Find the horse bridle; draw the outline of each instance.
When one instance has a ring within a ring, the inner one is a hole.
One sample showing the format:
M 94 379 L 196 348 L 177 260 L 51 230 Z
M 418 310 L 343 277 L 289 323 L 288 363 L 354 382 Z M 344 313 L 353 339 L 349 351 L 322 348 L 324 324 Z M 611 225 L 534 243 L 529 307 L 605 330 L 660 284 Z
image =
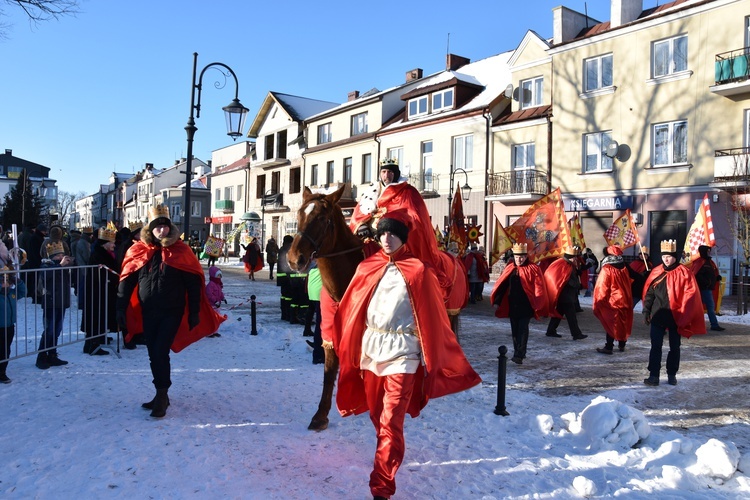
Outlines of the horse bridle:
M 324 229 L 320 235 L 318 240 L 313 239 L 312 237 L 303 230 L 295 233 L 305 239 L 313 245 L 313 251 L 310 256 L 310 260 L 317 258 L 328 258 L 345 254 L 356 251 L 360 251 L 362 247 L 356 247 L 337 252 L 322 255 L 318 255 L 320 248 L 320 246 L 329 230 L 333 225 L 330 219 L 326 219 L 326 224 Z

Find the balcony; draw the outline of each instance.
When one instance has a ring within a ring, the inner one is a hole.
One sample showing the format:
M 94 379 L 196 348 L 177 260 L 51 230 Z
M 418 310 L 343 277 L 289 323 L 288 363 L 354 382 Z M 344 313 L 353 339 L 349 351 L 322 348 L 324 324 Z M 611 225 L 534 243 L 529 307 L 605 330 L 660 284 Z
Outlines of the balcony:
M 534 170 L 521 170 L 494 174 L 489 175 L 487 190 L 487 198 L 491 197 L 499 201 L 508 202 L 517 201 L 521 202 L 534 201 L 548 194 L 548 184 L 545 172 Z
M 715 85 L 709 87 L 713 93 L 727 97 L 750 92 L 750 47 L 735 50 L 716 55 L 715 62 Z
M 288 209 L 283 204 L 283 193 L 276 193 L 267 195 L 261 198 L 261 205 L 265 211 L 270 212 L 283 209 Z
M 423 198 L 434 198 L 439 197 L 438 191 L 439 189 L 439 176 L 431 173 L 424 174 L 413 174 L 408 176 L 408 183 L 417 189 Z
M 750 186 L 750 147 L 738 148 L 719 150 L 715 150 L 714 173 L 714 180 L 710 185 L 739 192 L 746 192 Z
M 266 170 L 277 167 L 287 165 L 291 163 L 289 159 L 281 157 L 272 157 L 253 164 L 253 167 L 258 167 Z
M 234 213 L 235 209 L 235 202 L 232 200 L 216 200 L 214 206 L 214 210 L 219 211 L 226 214 L 230 214 Z

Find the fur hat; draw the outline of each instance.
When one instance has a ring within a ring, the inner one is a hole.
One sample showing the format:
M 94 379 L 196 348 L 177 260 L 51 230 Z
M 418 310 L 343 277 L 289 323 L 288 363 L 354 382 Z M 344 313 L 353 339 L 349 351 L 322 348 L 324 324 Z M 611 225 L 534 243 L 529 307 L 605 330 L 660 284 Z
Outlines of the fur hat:
M 392 171 L 394 175 L 394 182 L 398 180 L 401 176 L 399 167 L 397 159 L 389 158 L 384 158 L 380 163 L 380 170 L 386 169 Z
M 149 231 L 153 231 L 153 229 L 159 225 L 171 225 L 171 221 L 169 213 L 169 209 L 163 204 L 158 204 L 149 208 L 149 218 L 150 222 L 148 227 Z
M 396 210 L 391 212 L 387 212 L 380 220 L 377 225 L 376 235 L 379 239 L 384 232 L 389 232 L 398 237 L 404 245 L 407 243 L 409 228 L 409 218 L 405 211 L 400 210 Z

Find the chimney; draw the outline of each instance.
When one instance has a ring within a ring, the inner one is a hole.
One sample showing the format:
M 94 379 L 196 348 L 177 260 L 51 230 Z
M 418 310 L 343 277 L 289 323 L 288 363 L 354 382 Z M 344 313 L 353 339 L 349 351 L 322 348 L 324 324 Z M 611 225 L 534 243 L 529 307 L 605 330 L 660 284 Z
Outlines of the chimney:
M 416 68 L 406 72 L 406 77 L 405 79 L 406 83 L 421 79 L 423 75 L 423 70 L 420 68 Z
M 470 59 L 460 56 L 453 54 L 447 54 L 446 59 L 446 70 L 454 71 L 465 65 L 471 63 Z
M 146 170 L 152 170 L 153 168 L 153 163 L 146 163 L 145 166 Z
M 12 149 L 5 149 L 5 154 L 13 156 L 12 155 Z
M 611 17 L 610 26 L 613 28 L 626 24 L 637 19 L 643 10 L 643 0 L 611 0 Z
M 562 6 L 553 8 L 553 44 L 556 45 L 575 39 L 582 30 L 600 23 L 597 20 Z
M 355 90 L 356 91 L 349 92 L 347 102 L 353 101 L 359 97 L 359 91 Z

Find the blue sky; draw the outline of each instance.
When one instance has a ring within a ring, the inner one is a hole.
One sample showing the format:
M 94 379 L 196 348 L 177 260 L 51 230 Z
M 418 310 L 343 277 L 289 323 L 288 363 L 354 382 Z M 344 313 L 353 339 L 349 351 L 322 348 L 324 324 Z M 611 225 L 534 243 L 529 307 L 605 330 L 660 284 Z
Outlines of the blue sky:
M 186 125 L 189 113 L 193 52 L 199 52 L 198 71 L 214 61 L 229 65 L 238 76 L 240 101 L 250 110 L 245 132 L 269 90 L 334 102 L 345 102 L 349 91 L 389 88 L 403 82 L 406 71 L 419 67 L 427 74 L 443 70 L 450 32 L 450 51 L 474 61 L 515 48 L 529 28 L 545 38 L 552 37 L 552 8 L 561 5 L 583 12 L 587 3 L 589 15 L 602 21 L 610 19 L 608 0 L 552 0 L 452 2 L 443 0 L 360 3 L 331 0 L 322 3 L 296 0 L 266 3 L 237 0 L 187 1 L 165 0 L 81 0 L 81 14 L 31 26 L 18 8 L 5 7 L 3 22 L 12 24 L 5 40 L 0 40 L 0 150 L 12 149 L 15 156 L 48 166 L 61 191 L 92 193 L 114 172 L 134 173 L 148 163 L 165 168 L 186 154 Z M 194 156 L 207 161 L 212 151 L 233 143 L 227 135 L 222 108 L 234 98 L 234 82 L 219 90 L 212 88 L 220 73 L 210 70 L 204 75 L 200 117 L 196 121 Z M 656 5 L 656 0 L 644 0 L 644 9 Z

